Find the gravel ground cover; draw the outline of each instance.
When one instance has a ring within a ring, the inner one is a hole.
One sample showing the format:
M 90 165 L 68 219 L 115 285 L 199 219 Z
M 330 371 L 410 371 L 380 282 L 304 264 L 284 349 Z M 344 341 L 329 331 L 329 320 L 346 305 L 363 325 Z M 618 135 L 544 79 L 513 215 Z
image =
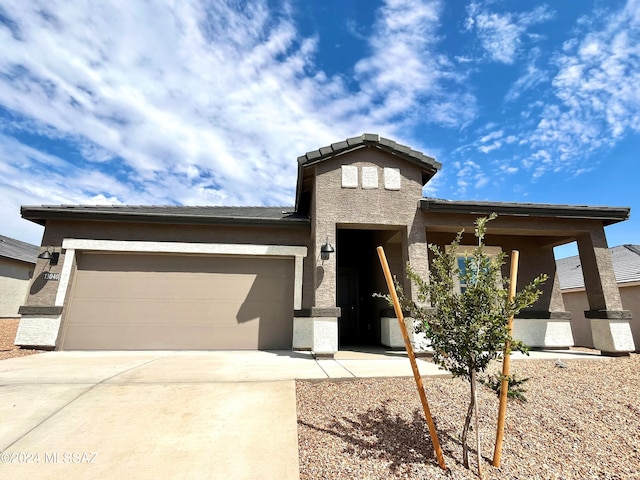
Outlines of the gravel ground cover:
M 0 360 L 21 356 L 29 355 L 40 352 L 39 350 L 23 349 L 17 347 L 13 344 L 16 334 L 19 322 L 19 319 L 0 319 Z
M 483 386 L 479 390 L 484 479 L 640 479 L 640 354 L 627 357 L 585 360 L 563 360 L 566 368 L 556 367 L 555 361 L 539 360 L 513 361 L 511 372 L 531 379 L 525 384 L 527 403 L 509 400 L 500 469 L 490 466 L 493 453 L 499 399 L 493 391 Z M 469 434 L 471 471 L 462 467 L 462 450 L 459 438 L 468 401 L 468 385 L 464 380 L 449 378 L 424 378 L 424 385 L 449 470 L 446 474 L 437 464 L 413 377 L 340 381 L 297 382 L 299 457 L 301 479 L 384 479 L 388 478 L 447 479 L 477 478 L 476 469 L 475 431 Z M 497 372 L 497 363 L 491 367 Z

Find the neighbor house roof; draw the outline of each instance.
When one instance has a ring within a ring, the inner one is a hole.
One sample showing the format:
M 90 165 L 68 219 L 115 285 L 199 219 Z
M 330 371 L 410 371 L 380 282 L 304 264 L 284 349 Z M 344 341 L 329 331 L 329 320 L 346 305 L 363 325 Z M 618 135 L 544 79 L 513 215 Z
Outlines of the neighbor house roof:
M 447 213 L 488 214 L 494 212 L 501 215 L 547 217 L 598 220 L 602 220 L 605 226 L 629 219 L 630 207 L 582 206 L 576 205 L 543 204 L 472 201 L 454 201 L 432 198 L 422 198 L 419 206 L 424 211 L 442 212 Z
M 40 247 L 8 237 L 0 235 L 0 257 L 8 258 L 32 264 L 36 264 L 36 260 Z
M 617 246 L 610 249 L 614 271 L 617 283 L 640 282 L 640 245 L 626 245 Z M 579 256 L 574 256 L 557 260 L 557 271 L 560 282 L 561 289 L 584 288 L 584 281 L 580 258 Z
M 41 206 L 21 206 L 21 217 L 34 222 L 43 225 L 50 219 L 71 220 L 115 221 L 154 223 L 209 224 L 238 225 L 306 226 L 310 224 L 309 218 L 296 213 L 293 207 L 231 207 L 209 206 L 145 206 L 123 205 L 45 205 Z

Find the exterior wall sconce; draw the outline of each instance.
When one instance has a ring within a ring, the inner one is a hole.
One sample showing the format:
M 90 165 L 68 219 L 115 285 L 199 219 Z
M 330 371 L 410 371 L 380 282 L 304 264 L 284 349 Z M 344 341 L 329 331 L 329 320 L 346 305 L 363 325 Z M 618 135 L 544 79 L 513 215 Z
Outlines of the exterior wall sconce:
M 49 260 L 50 265 L 57 265 L 59 260 L 59 257 L 60 253 L 55 251 L 51 252 L 47 249 L 44 253 L 39 254 L 37 258 L 42 259 Z
M 327 260 L 330 258 L 330 254 L 335 252 L 335 250 L 333 246 L 329 243 L 328 236 L 325 244 L 321 246 L 321 259 L 323 260 Z

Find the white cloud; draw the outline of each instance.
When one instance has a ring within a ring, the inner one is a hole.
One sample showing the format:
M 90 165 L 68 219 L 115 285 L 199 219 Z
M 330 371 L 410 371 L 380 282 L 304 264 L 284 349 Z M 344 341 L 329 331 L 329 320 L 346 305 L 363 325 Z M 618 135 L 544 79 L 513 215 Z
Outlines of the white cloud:
M 482 143 L 486 143 L 490 141 L 498 139 L 502 137 L 504 133 L 501 129 L 496 131 L 492 132 L 482 137 L 478 140 Z
M 495 62 L 510 64 L 514 63 L 523 45 L 524 39 L 535 41 L 540 37 L 527 32 L 531 26 L 551 20 L 555 14 L 545 5 L 539 6 L 528 12 L 516 12 L 497 13 L 491 12 L 488 8 L 492 2 L 472 2 L 467 9 L 468 16 L 465 21 L 465 30 L 474 31 L 488 59 Z
M 437 51 L 442 3 L 434 0 L 387 0 L 375 14 L 369 54 L 354 65 L 355 85 L 342 76 L 329 76 L 314 64 L 319 39 L 300 35 L 292 16 L 290 3 L 258 0 L 237 7 L 235 2 L 110 2 L 88 5 L 74 0 L 31 1 L 2 6 L 14 30 L 0 26 L 0 106 L 16 115 L 9 128 L 17 140 L 22 132 L 54 142 L 57 154 L 39 152 L 15 139 L 0 161 L 15 172 L 0 183 L 0 191 L 21 190 L 20 203 L 81 203 L 86 202 L 262 205 L 293 204 L 298 154 L 368 130 L 408 143 L 404 127 L 419 120 L 447 126 L 466 126 L 476 114 L 475 98 L 459 86 L 464 78 L 455 72 L 454 63 Z M 46 164 L 56 168 L 45 175 Z M 0 140 L 7 147 L 9 136 Z
M 355 67 L 356 79 L 360 82 L 363 92 L 369 100 L 373 100 L 371 112 L 374 118 L 381 115 L 390 116 L 413 110 L 427 122 L 451 126 L 466 126 L 476 115 L 475 97 L 467 92 L 454 90 L 447 85 L 460 85 L 465 77 L 456 72 L 453 61 L 435 50 L 441 39 L 436 33 L 440 26 L 440 16 L 443 6 L 440 1 L 404 0 L 387 0 L 374 27 L 374 33 L 369 42 L 372 52 L 370 56 L 358 62 Z
M 478 146 L 478 150 L 485 154 L 489 153 L 494 150 L 498 149 L 502 146 L 502 142 L 500 142 L 496 141 L 488 145 L 483 145 L 479 147 Z
M 625 135 L 640 132 L 640 92 L 637 87 L 640 83 L 640 23 L 637 18 L 640 4 L 637 0 L 630 0 L 620 11 L 582 20 L 581 23 L 589 27 L 586 31 L 564 44 L 562 53 L 555 58 L 557 71 L 551 85 L 558 102 L 544 105 L 536 131 L 527 139 L 538 154 L 542 152 L 554 158 L 554 168 L 571 168 L 600 148 L 612 145 Z M 543 165 L 538 168 L 543 171 L 547 168 Z
M 511 87 L 505 96 L 505 101 L 512 102 L 519 99 L 524 92 L 534 90 L 537 86 L 549 81 L 549 76 L 547 71 L 538 67 L 536 64 L 542 52 L 537 47 L 530 50 L 530 57 L 525 68 L 524 72 Z
M 456 193 L 459 197 L 467 195 L 470 187 L 477 189 L 481 188 L 489 183 L 489 178 L 479 164 L 471 160 L 466 160 L 462 162 L 456 162 L 455 166 L 457 170 L 457 179 L 456 183 L 458 188 Z

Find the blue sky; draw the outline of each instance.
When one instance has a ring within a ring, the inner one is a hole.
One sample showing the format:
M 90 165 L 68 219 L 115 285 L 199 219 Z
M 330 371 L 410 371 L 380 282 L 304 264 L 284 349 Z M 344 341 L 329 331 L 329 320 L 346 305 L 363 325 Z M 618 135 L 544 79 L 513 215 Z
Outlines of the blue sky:
M 606 228 L 610 246 L 640 242 L 638 171 L 640 134 L 640 0 L 588 0 L 542 3 L 538 1 L 332 0 L 201 0 L 139 2 L 126 0 L 106 2 L 4 0 L 0 10 L 0 233 L 39 245 L 43 229 L 19 217 L 19 205 L 74 204 L 293 205 L 296 180 L 296 158 L 307 151 L 366 132 L 379 134 L 436 157 L 444 167 L 425 189 L 425 195 L 451 199 L 623 206 L 632 207 L 632 220 Z M 558 256 L 574 252 L 565 248 Z

